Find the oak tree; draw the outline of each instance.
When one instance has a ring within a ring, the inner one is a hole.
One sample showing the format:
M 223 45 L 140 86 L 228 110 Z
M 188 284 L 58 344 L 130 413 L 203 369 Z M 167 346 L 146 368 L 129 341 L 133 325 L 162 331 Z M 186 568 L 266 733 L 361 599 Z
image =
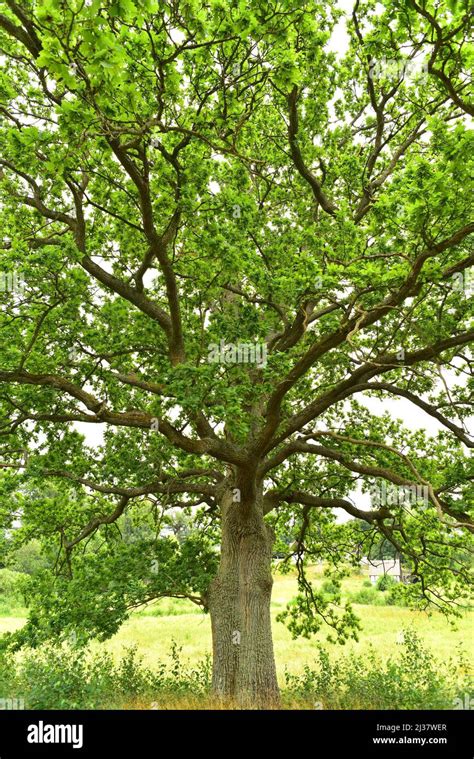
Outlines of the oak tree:
M 298 569 L 298 596 L 280 616 L 295 634 L 310 635 L 325 623 L 339 642 L 358 632 L 357 617 L 337 592 L 328 597 L 310 584 L 305 564 L 324 559 L 337 587 L 344 572 L 382 540 L 391 544 L 415 580 L 399 590 L 414 607 L 454 611 L 464 604 L 468 574 L 473 439 L 468 429 L 474 383 L 469 346 L 474 336 L 469 273 L 473 263 L 473 134 L 469 127 L 470 12 L 464 0 L 358 0 L 346 15 L 333 0 L 246 0 L 6 0 L 0 15 L 0 188 L 1 334 L 0 389 L 1 512 L 3 528 L 14 528 L 17 541 L 40 538 L 56 561 L 30 581 L 30 621 L 6 641 L 13 646 L 72 634 L 103 638 L 113 634 L 134 607 L 165 595 L 191 599 L 212 617 L 214 693 L 260 706 L 279 699 L 271 631 L 272 555 L 283 553 Z M 400 398 L 418 421 L 410 425 L 397 418 Z M 175 536 L 165 529 L 179 512 L 188 514 Z M 429 435 L 423 427 L 430 417 L 438 432 Z

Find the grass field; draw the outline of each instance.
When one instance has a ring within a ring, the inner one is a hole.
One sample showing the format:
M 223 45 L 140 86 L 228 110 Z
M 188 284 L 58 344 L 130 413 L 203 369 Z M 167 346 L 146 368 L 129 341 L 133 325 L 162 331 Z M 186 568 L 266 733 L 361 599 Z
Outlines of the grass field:
M 126 646 L 135 645 L 147 665 L 152 667 L 167 658 L 173 641 L 182 649 L 182 658 L 194 664 L 211 652 L 210 618 L 190 602 L 180 600 L 166 599 L 151 605 L 142 611 L 134 613 L 113 638 L 104 644 L 93 644 L 97 648 L 105 648 L 118 657 Z M 438 660 L 445 662 L 456 653 L 456 649 L 462 649 L 466 657 L 472 657 L 474 637 L 474 612 L 469 612 L 456 622 L 454 630 L 441 613 L 434 612 L 430 617 L 426 613 L 395 606 L 355 605 L 354 609 L 361 620 L 362 628 L 358 642 L 350 641 L 344 647 L 331 646 L 335 653 L 363 653 L 370 645 L 383 658 L 396 653 L 402 629 L 412 627 Z M 275 621 L 273 626 L 275 653 L 279 678 L 282 683 L 285 669 L 293 673 L 300 673 L 306 665 L 312 666 L 316 657 L 316 647 L 319 642 L 325 642 L 328 630 L 323 630 L 309 640 L 300 638 L 294 641 L 283 624 Z M 277 573 L 275 577 L 272 606 L 273 616 L 283 609 L 296 592 L 296 579 L 294 574 L 282 575 Z M 20 627 L 24 621 L 24 612 L 12 610 L 10 615 L 0 617 L 0 633 Z M 366 576 L 355 575 L 343 582 L 344 593 L 359 591 Z M 315 567 L 312 571 L 313 578 L 317 583 L 323 580 L 321 567 Z

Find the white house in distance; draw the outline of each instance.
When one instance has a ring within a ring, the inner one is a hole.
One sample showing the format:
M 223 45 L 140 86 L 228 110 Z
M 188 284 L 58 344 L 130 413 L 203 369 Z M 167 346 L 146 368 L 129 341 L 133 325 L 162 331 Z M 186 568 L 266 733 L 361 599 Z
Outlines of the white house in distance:
M 395 559 L 370 560 L 366 558 L 363 558 L 361 563 L 363 566 L 367 566 L 370 580 L 374 586 L 380 577 L 387 575 L 391 576 L 395 581 L 399 582 L 406 581 L 406 577 L 403 572 L 399 558 Z

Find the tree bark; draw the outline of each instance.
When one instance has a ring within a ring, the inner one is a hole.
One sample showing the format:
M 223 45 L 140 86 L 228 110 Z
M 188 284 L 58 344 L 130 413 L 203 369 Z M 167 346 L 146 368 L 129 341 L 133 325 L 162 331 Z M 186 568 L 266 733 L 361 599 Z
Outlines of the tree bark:
M 272 547 L 274 539 L 273 530 L 264 522 L 262 509 L 256 504 L 233 503 L 228 495 L 222 506 L 222 530 L 221 559 L 217 575 L 211 585 L 209 593 L 209 604 L 212 626 L 213 650 L 213 691 L 215 695 L 235 700 L 238 705 L 247 708 L 263 708 L 278 705 L 279 694 L 274 657 L 270 613 L 271 592 L 273 582 L 271 572 Z

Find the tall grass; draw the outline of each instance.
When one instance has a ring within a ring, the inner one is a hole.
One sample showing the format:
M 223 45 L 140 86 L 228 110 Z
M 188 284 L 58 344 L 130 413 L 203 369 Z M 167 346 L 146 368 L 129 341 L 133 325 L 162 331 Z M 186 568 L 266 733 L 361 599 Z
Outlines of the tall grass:
M 116 662 L 108 652 L 68 646 L 57 647 L 50 645 L 12 657 L 0 656 L 0 699 L 22 699 L 26 709 L 232 709 L 238 707 L 230 700 L 219 700 L 211 695 L 211 663 L 208 656 L 192 666 L 183 659 L 181 649 L 173 642 L 168 657 L 153 668 L 146 667 L 134 648 L 127 649 Z M 282 709 L 452 709 L 457 697 L 462 701 L 472 686 L 463 657 L 443 663 L 435 659 L 413 631 L 407 630 L 402 644 L 396 654 L 384 661 L 373 651 L 366 656 L 348 654 L 336 656 L 320 645 L 314 666 L 306 666 L 302 674 L 287 673 L 282 693 Z

